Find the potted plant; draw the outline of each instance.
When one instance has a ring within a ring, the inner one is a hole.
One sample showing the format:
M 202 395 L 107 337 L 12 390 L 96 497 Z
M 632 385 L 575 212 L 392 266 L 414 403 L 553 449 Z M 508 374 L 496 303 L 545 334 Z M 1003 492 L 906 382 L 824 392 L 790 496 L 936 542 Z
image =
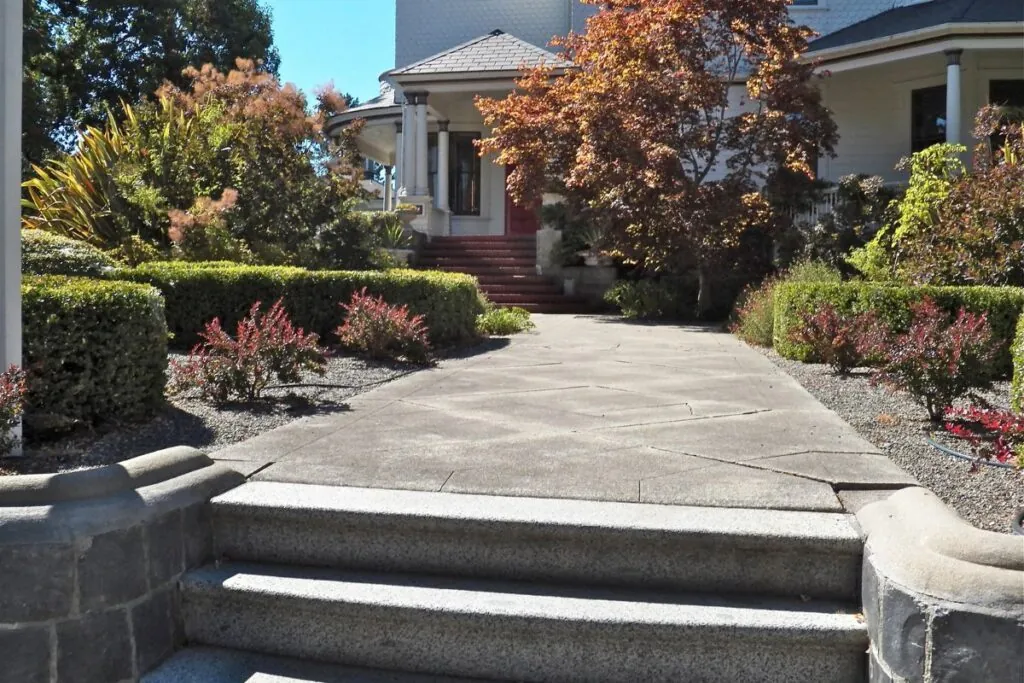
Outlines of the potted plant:
M 381 247 L 397 262 L 401 265 L 407 265 L 414 251 L 413 246 L 413 240 L 408 228 L 404 221 L 393 221 L 384 224 L 380 229 L 379 236 Z
M 611 258 L 606 255 L 602 248 L 606 238 L 605 231 L 601 228 L 595 226 L 591 226 L 584 231 L 581 236 L 581 240 L 586 247 L 581 253 L 585 265 L 593 267 L 596 266 L 606 266 L 611 265 Z
M 414 219 L 423 214 L 423 207 L 419 205 L 404 203 L 400 203 L 395 208 L 395 212 L 403 225 L 407 226 L 411 224 Z

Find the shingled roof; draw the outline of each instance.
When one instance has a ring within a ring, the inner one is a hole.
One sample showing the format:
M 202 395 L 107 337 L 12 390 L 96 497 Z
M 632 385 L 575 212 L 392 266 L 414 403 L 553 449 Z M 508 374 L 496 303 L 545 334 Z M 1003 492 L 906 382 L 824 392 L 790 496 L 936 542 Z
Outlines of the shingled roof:
M 547 65 L 558 68 L 564 68 L 572 65 L 556 55 L 502 31 L 497 30 L 479 37 L 440 53 L 406 66 L 394 69 L 385 75 L 392 76 L 516 71 L 523 67 L 532 67 Z
M 1024 1 L 1016 0 L 934 0 L 928 2 L 895 8 L 879 14 L 813 41 L 810 45 L 809 53 L 846 46 L 947 24 L 958 24 L 1015 22 L 1024 23 Z

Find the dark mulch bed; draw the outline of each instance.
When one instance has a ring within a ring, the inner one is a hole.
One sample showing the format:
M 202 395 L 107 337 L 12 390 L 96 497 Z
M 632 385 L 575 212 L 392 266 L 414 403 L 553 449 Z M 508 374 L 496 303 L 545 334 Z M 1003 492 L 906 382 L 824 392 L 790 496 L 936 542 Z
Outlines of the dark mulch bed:
M 923 485 L 936 493 L 944 502 L 977 527 L 1000 532 L 1009 532 L 1010 519 L 1015 510 L 1024 506 L 1024 471 L 983 466 L 972 472 L 971 464 L 943 454 L 925 443 L 932 426 L 925 411 L 906 394 L 871 385 L 868 372 L 857 372 L 847 378 L 836 377 L 825 365 L 807 364 L 784 359 L 772 350 L 762 350 L 774 363 L 793 377 L 823 404 L 834 411 Z M 999 383 L 992 392 L 982 396 L 996 407 L 1008 407 L 1009 383 Z M 965 444 L 940 435 L 939 440 L 965 451 L 969 450 Z
M 333 413 L 348 410 L 345 400 L 422 368 L 400 363 L 376 363 L 349 357 L 335 356 L 329 360 L 326 376 L 308 375 L 302 379 L 306 386 L 267 390 L 265 399 L 255 404 L 239 404 L 216 407 L 195 398 L 176 397 L 153 419 L 140 423 L 108 423 L 99 428 L 74 432 L 55 440 L 41 441 L 27 437 L 23 458 L 0 460 L 0 474 L 46 473 L 111 464 L 157 450 L 180 445 L 192 446 L 208 452 L 245 440 L 305 416 Z M 172 353 L 171 359 L 183 357 Z

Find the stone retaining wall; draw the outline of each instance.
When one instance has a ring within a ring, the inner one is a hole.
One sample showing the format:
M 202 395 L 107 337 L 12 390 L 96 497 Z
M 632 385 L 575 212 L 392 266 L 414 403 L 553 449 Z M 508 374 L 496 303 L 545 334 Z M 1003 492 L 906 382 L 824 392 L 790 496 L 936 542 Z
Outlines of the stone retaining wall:
M 863 604 L 870 637 L 870 683 L 997 683 L 1024 680 L 1024 537 L 981 531 L 961 519 L 932 493 L 918 487 L 901 490 L 884 501 L 865 506 L 856 516 L 867 536 L 862 577 Z
M 211 528 L 206 505 L 210 498 L 241 483 L 244 477 L 191 448 L 174 448 L 98 469 L 51 475 L 0 477 L 0 683 L 111 683 L 134 681 L 169 655 L 182 640 L 178 609 L 177 580 L 184 571 L 210 561 L 212 553 Z

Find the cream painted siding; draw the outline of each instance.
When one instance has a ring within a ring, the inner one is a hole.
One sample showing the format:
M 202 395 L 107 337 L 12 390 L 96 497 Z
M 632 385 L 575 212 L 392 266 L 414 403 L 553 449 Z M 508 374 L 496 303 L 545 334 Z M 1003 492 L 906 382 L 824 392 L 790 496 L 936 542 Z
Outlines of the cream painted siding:
M 819 0 L 819 5 L 815 7 L 792 7 L 790 11 L 795 22 L 808 25 L 821 35 L 825 35 L 893 8 L 914 4 L 926 0 Z M 1011 2 L 1016 0 L 1006 0 Z
M 546 48 L 553 36 L 566 34 L 573 25 L 581 26 L 593 8 L 582 6 L 579 0 L 396 0 L 396 66 L 403 66 L 425 58 L 492 31 L 500 29 L 539 47 Z
M 911 152 L 911 96 L 914 89 L 943 85 L 946 77 L 944 55 L 938 54 L 902 62 L 835 74 L 825 81 L 823 87 L 824 102 L 832 111 L 840 133 L 836 159 L 823 159 L 820 168 L 821 176 L 832 181 L 849 174 L 862 173 L 881 176 L 887 180 L 904 180 L 907 174 L 895 170 L 896 163 Z M 961 138 L 970 148 L 974 115 L 980 107 L 987 104 L 990 80 L 1024 78 L 1024 70 L 1019 53 L 993 51 L 987 53 L 966 51 L 962 66 L 962 125 Z

